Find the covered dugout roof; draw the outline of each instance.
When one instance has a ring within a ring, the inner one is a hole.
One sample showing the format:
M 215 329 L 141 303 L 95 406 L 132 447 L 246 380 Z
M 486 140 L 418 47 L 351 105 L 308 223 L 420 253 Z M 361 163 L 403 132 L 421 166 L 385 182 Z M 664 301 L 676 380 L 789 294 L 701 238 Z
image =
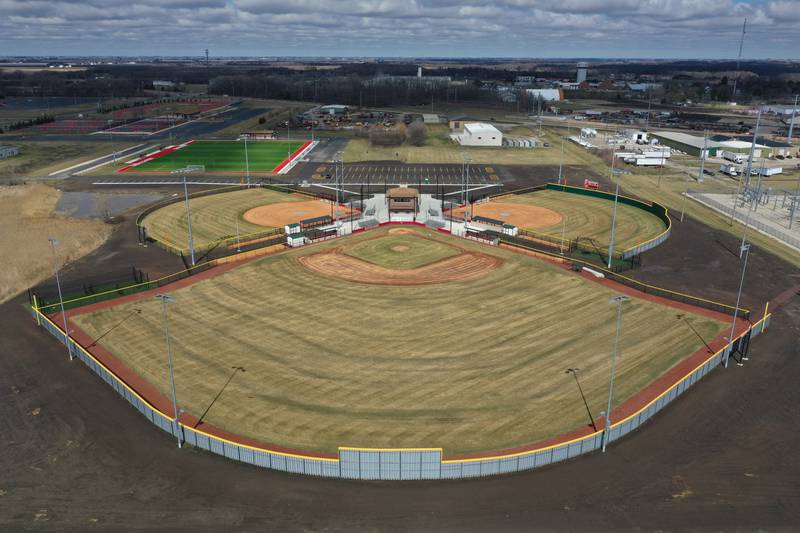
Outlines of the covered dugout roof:
M 398 187 L 387 190 L 387 197 L 392 199 L 399 198 L 414 198 L 418 196 L 419 192 L 415 189 L 407 187 Z

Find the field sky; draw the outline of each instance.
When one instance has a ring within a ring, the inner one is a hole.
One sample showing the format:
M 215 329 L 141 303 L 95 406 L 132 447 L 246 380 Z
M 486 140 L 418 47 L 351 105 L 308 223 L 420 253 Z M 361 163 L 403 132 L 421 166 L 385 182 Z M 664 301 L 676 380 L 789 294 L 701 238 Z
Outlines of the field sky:
M 743 19 L 748 18 L 748 37 L 743 58 L 798 58 L 797 39 L 800 17 L 796 1 L 786 0 L 559 0 L 498 0 L 489 4 L 475 0 L 305 0 L 285 3 L 273 0 L 87 0 L 80 2 L 61 0 L 0 0 L 0 47 L 5 55 L 199 55 L 208 47 L 213 55 L 254 56 L 522 57 L 735 58 Z

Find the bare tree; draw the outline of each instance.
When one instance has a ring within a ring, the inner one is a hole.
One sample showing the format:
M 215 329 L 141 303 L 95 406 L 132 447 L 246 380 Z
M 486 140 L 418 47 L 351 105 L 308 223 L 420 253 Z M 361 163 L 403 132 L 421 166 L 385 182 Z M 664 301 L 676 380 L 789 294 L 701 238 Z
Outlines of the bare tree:
M 422 121 L 417 120 L 409 125 L 406 130 L 406 138 L 409 143 L 414 146 L 423 146 L 426 142 L 428 131 L 427 133 L 427 128 Z

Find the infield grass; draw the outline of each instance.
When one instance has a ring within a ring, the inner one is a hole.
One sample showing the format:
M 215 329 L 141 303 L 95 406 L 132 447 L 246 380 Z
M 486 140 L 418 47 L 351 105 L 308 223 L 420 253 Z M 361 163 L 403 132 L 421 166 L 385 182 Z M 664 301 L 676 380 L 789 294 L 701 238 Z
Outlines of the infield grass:
M 543 190 L 531 193 L 500 198 L 496 202 L 527 204 L 550 209 L 562 215 L 563 222 L 535 230 L 560 239 L 563 230 L 566 239 L 585 238 L 595 239 L 601 246 L 608 247 L 610 241 L 614 202 L 602 199 L 557 191 Z M 615 235 L 615 250 L 622 251 L 660 235 L 666 228 L 664 224 L 658 217 L 641 209 L 618 202 Z
M 242 241 L 246 240 L 250 235 L 262 233 L 269 228 L 247 222 L 242 215 L 251 208 L 274 203 L 308 201 L 307 197 L 283 193 L 261 188 L 251 188 L 199 197 L 190 199 L 190 210 L 192 218 L 193 242 L 196 249 L 202 249 L 221 239 L 229 238 L 236 235 L 237 227 Z M 177 202 L 157 210 L 145 217 L 143 223 L 147 230 L 149 236 L 185 253 L 189 251 L 188 240 L 188 226 L 185 202 Z
M 540 441 L 588 424 L 586 411 L 572 376 L 564 370 L 578 366 L 588 405 L 595 416 L 605 408 L 615 327 L 614 310 L 608 302 L 614 291 L 548 263 L 527 256 L 417 228 L 431 240 L 501 257 L 503 265 L 485 276 L 467 281 L 421 286 L 377 286 L 321 277 L 301 267 L 295 258 L 346 244 L 354 246 L 388 232 L 383 228 L 257 260 L 172 293 L 178 302 L 169 309 L 179 407 L 222 429 L 257 440 L 309 451 L 336 452 L 338 446 L 381 447 L 442 447 L 447 454 L 498 449 Z M 624 306 L 614 401 L 616 406 L 702 346 L 686 320 L 706 339 L 713 339 L 727 324 L 634 297 Z M 149 298 L 74 317 L 76 323 L 94 338 L 110 330 L 100 343 L 167 396 L 169 390 L 160 304 Z M 135 307 L 141 314 L 125 320 Z
M 413 269 L 460 254 L 458 249 L 440 241 L 421 238 L 418 233 L 413 234 L 388 235 L 362 241 L 342 248 L 344 253 L 351 256 L 386 268 L 397 269 Z
M 246 172 L 248 160 L 250 173 L 271 172 L 303 145 L 306 141 L 279 141 L 252 141 L 247 143 L 247 154 L 245 154 L 245 143 L 241 141 L 198 141 L 179 149 L 132 168 L 130 172 L 144 171 L 149 172 L 168 172 L 186 167 L 190 165 L 205 165 L 206 172 Z

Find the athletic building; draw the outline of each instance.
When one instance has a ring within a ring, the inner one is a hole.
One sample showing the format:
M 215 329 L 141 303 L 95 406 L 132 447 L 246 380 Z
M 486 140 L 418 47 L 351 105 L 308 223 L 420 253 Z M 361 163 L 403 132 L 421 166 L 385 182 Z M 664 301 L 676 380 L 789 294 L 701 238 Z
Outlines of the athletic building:
M 498 147 L 502 146 L 503 140 L 503 134 L 496 128 L 490 124 L 477 122 L 479 123 L 468 123 L 464 124 L 462 132 L 450 136 L 462 146 L 477 146 Z

